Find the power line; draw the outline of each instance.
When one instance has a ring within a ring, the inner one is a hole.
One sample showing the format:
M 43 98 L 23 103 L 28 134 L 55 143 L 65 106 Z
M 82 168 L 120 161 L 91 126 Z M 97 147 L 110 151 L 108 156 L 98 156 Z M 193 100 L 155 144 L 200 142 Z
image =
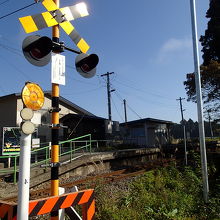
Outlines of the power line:
M 16 49 L 17 48 L 10 47 L 1 43 L 0 42 L 0 47 L 2 47 L 4 49 L 8 50 L 8 51 L 17 55 L 22 56 L 22 52 L 21 54 L 20 50 Z
M 101 88 L 103 88 L 103 86 L 102 86 L 92 89 L 89 90 L 76 92 L 77 93 L 74 92 L 70 94 L 71 93 L 64 93 L 61 95 L 69 95 L 67 96 L 72 95 L 87 93 L 91 93 L 91 92 L 99 90 Z
M 136 112 L 131 108 L 132 107 L 127 104 L 128 108 L 137 116 L 141 119 L 143 118 Z M 115 93 L 119 99 L 123 101 L 124 100 L 117 91 Z
M 115 108 L 118 114 L 122 121 L 124 121 L 124 120 L 117 107 L 112 97 L 112 101 Z
M 144 90 L 137 88 L 133 86 L 128 85 L 117 80 L 114 81 L 126 87 L 131 88 L 137 91 L 147 94 L 160 98 L 167 99 L 168 100 L 172 100 L 169 98 L 164 96 L 154 93 Z
M 70 73 L 68 76 L 68 78 L 70 78 L 75 81 L 85 84 L 96 86 L 97 86 L 95 83 L 87 82 L 83 80 L 76 79 L 73 77 L 72 76 Z M 76 70 L 77 69 L 67 64 L 66 66 L 67 68 Z
M 67 138 L 67 141 L 69 139 L 73 132 L 75 132 L 76 129 L 79 125 L 83 119 L 85 115 L 86 114 L 83 114 L 76 125 L 72 130 Z
M 10 0 L 6 0 L 2 2 L 1 1 L 0 5 L 2 5 Z
M 31 4 L 23 7 L 12 12 L 0 17 L 0 20 L 11 15 L 16 13 L 29 7 L 37 3 L 38 2 L 35 2 Z M 6 2 L 6 1 L 5 0 L 5 2 Z M 4 3 L 4 2 L 3 1 L 3 3 Z
M 32 78 L 31 75 L 28 75 L 23 71 L 19 68 L 18 67 L 18 66 L 8 60 L 4 57 L 0 55 L 1 60 L 3 60 L 10 65 L 10 67 L 14 69 L 23 76 L 24 80 L 29 80 L 34 81 L 30 79 Z
M 115 88 L 118 90 L 119 90 L 124 94 L 135 97 L 136 98 L 140 100 L 145 103 L 149 103 L 154 105 L 161 106 L 165 108 L 172 109 L 174 109 L 174 106 L 176 109 L 176 105 L 172 105 L 170 104 L 168 105 L 167 103 L 159 102 L 154 100 L 154 101 L 146 99 L 143 97 L 136 95 L 134 94 L 136 93 L 133 93 L 130 95 L 126 92 L 121 90 L 122 89 Z
M 128 108 L 136 115 L 141 119 L 143 118 L 136 112 L 127 104 Z

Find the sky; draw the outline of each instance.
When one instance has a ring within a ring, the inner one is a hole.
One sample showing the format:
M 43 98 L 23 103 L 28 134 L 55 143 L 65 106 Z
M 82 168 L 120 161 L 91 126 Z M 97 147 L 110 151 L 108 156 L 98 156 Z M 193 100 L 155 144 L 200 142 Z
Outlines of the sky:
M 112 120 L 124 122 L 124 113 L 123 98 L 127 104 L 127 121 L 137 120 L 143 118 L 153 118 L 177 122 L 181 121 L 179 97 L 186 98 L 182 101 L 184 112 L 184 119 L 198 120 L 196 103 L 187 102 L 187 97 L 183 82 L 186 78 L 186 74 L 194 71 L 190 6 L 190 0 L 138 0 L 134 1 L 128 0 L 84 0 L 88 8 L 89 16 L 77 19 L 71 22 L 78 32 L 90 46 L 89 54 L 95 53 L 100 57 L 96 75 L 92 78 L 83 78 L 75 69 L 75 54 L 66 50 L 63 54 L 66 58 L 66 85 L 60 85 L 60 95 L 97 116 L 108 118 L 107 92 L 106 85 L 106 77 L 100 76 L 110 71 L 115 73 L 110 75 L 111 89 L 116 89 L 111 94 L 111 100 Z M 21 92 L 25 82 L 30 81 L 38 84 L 46 91 L 51 90 L 51 64 L 41 67 L 32 66 L 24 57 L 22 51 L 22 42 L 29 35 L 38 35 L 51 37 L 51 27 L 27 35 L 19 22 L 20 17 L 37 14 L 47 11 L 40 2 L 0 20 L 0 70 L 1 74 L 0 89 L 0 96 Z M 208 20 L 205 16 L 210 2 L 206 0 L 196 0 L 198 36 L 203 35 L 207 27 Z M 0 17 L 34 3 L 34 0 L 0 0 Z M 75 45 L 67 35 L 61 29 L 60 34 L 60 41 L 64 42 L 66 46 L 77 49 Z M 82 1 L 68 0 L 60 0 L 60 7 L 70 6 Z M 200 54 L 200 64 L 202 59 Z

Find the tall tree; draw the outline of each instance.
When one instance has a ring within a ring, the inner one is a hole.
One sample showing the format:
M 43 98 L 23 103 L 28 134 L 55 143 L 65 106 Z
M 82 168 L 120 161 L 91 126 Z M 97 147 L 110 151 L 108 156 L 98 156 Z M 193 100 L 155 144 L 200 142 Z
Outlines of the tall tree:
M 205 105 L 207 110 L 212 110 L 212 114 L 215 118 L 219 118 L 220 105 L 219 100 L 220 102 L 220 0 L 210 0 L 209 8 L 207 11 L 206 16 L 209 20 L 208 23 L 207 28 L 204 35 L 200 37 L 200 41 L 202 46 L 203 58 L 203 63 L 201 66 L 201 81 L 203 98 L 206 105 Z M 196 102 L 196 94 L 194 73 L 189 73 L 191 74 L 187 74 L 186 80 L 184 83 L 186 91 L 188 96 L 188 100 Z
M 208 11 L 207 9 L 206 17 L 211 20 L 208 21 L 207 30 L 206 29 L 205 34 L 200 37 L 200 41 L 202 46 L 203 58 L 203 65 L 207 66 L 210 62 L 211 60 L 220 61 L 220 1 L 218 0 L 210 0 L 210 3 Z

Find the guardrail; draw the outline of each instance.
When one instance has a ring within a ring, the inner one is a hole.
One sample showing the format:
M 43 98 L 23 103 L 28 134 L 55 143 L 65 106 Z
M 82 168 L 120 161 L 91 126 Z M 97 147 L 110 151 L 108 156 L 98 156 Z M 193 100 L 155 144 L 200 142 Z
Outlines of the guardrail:
M 71 161 L 74 157 L 75 152 L 80 152 L 82 153 L 86 151 L 91 153 L 92 151 L 92 145 L 91 134 L 87 134 L 87 135 L 82 136 L 68 140 L 59 142 L 59 149 L 60 147 L 59 153 L 59 157 L 66 156 L 64 155 L 69 155 L 69 157 L 65 158 Z M 51 152 L 50 154 L 51 146 L 49 145 L 47 146 L 38 148 L 31 151 L 31 167 L 32 167 L 43 164 L 46 166 L 48 165 L 51 159 Z M 17 181 L 17 172 L 19 169 L 18 165 L 19 163 L 19 155 L 10 155 L 6 156 L 0 156 L 0 161 L 5 160 L 9 160 L 9 157 L 13 166 L 9 168 L 4 168 L 0 169 L 0 175 L 3 174 L 13 174 L 13 182 L 16 183 Z

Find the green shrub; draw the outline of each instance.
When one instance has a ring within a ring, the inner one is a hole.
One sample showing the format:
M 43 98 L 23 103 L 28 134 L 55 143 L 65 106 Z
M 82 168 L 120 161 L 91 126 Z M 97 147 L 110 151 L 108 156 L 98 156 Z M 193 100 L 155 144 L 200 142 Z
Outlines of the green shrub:
M 96 195 L 96 203 L 97 210 L 96 215 L 97 219 L 104 220 L 141 220 L 152 219 L 157 220 L 176 219 L 174 220 L 183 219 L 220 219 L 220 203 L 219 196 L 211 199 L 208 205 L 203 203 L 201 177 L 197 175 L 197 172 L 188 167 L 186 167 L 180 171 L 172 166 L 167 168 L 163 168 L 147 172 L 143 175 L 133 179 L 130 183 L 126 184 L 123 182 L 118 185 L 114 184 L 106 186 L 100 185 L 95 189 Z

